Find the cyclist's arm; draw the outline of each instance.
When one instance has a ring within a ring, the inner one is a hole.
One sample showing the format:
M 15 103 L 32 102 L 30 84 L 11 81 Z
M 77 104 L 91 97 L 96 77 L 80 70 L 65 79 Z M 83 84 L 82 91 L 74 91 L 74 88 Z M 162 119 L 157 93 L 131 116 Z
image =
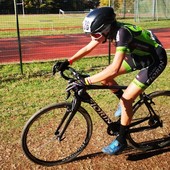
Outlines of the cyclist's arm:
M 91 80 L 89 82 L 93 84 L 101 81 L 106 79 L 110 77 L 115 78 L 113 77 L 117 76 L 118 73 L 122 63 L 125 56 L 125 53 L 123 52 L 119 52 L 119 51 L 115 53 L 115 56 L 113 62 L 107 67 L 102 71 L 88 78 L 89 79 Z
M 110 77 L 111 78 L 113 78 L 117 76 L 119 72 L 119 70 L 122 64 L 123 60 L 125 57 L 126 52 L 128 48 L 128 44 L 132 38 L 132 36 L 128 30 L 124 28 L 120 28 L 116 36 L 116 51 L 115 56 L 113 60 L 112 64 L 111 64 L 105 69 L 99 73 L 95 75 L 90 77 L 87 81 L 91 84 L 95 83 L 100 82 Z
M 103 38 L 99 39 L 101 40 L 94 40 L 92 39 L 89 44 L 88 44 L 84 47 L 82 48 L 75 54 L 70 58 L 68 60 L 72 62 L 70 63 L 72 63 L 77 60 L 85 56 L 89 53 L 99 44 L 103 41 Z

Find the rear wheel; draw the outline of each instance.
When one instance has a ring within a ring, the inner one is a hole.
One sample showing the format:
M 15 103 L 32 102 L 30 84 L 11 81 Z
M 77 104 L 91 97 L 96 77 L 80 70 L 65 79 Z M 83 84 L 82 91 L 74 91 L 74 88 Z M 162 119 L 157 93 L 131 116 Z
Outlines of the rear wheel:
M 71 103 L 61 103 L 59 104 L 54 104 L 44 108 L 39 111 L 32 116 L 26 124 L 23 130 L 22 137 L 22 147 L 25 154 L 30 160 L 38 164 L 49 166 L 65 163 L 72 160 L 80 154 L 87 145 L 91 137 L 92 131 L 92 122 L 90 117 L 86 110 L 80 107 L 69 124 L 63 136 L 62 140 L 58 140 L 57 134 L 55 134 L 57 128 L 67 110 L 71 108 Z
M 158 122 L 159 119 L 161 123 L 159 124 L 157 128 L 152 128 L 154 129 L 149 128 L 144 130 L 142 130 L 139 132 L 134 132 L 130 133 L 128 137 L 129 139 L 130 144 L 134 147 L 145 150 L 150 149 L 154 147 L 162 147 L 166 146 L 170 144 L 170 132 L 169 128 L 170 122 L 170 112 L 169 108 L 170 104 L 170 91 L 157 91 L 159 92 L 154 92 L 149 95 L 153 102 L 152 107 L 157 115 L 157 117 L 152 117 L 152 118 L 145 121 L 144 122 L 130 128 L 131 131 L 135 128 L 148 127 L 152 126 L 156 126 Z M 148 110 L 146 106 L 142 100 L 139 104 L 134 107 L 134 114 L 133 118 L 132 123 L 143 119 L 148 115 L 148 119 L 150 115 Z

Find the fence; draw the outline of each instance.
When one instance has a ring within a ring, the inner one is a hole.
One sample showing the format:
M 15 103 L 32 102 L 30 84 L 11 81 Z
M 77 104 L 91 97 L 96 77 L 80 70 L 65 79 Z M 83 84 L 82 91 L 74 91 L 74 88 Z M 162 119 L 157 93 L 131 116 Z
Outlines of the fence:
M 170 1 L 168 0 L 135 0 L 134 7 L 135 20 L 137 21 L 148 20 L 155 20 L 166 19 L 170 19 Z
M 60 59 L 67 58 L 74 54 L 79 49 L 86 45 L 90 40 L 89 36 L 84 34 L 82 28 L 82 22 L 87 13 L 82 14 L 67 14 L 63 15 L 55 14 L 28 15 L 21 15 L 23 14 L 18 15 L 19 27 L 19 33 L 20 37 L 21 47 L 22 62 L 42 61 L 51 60 L 55 60 Z M 20 63 L 20 58 L 18 48 L 18 41 L 16 25 L 16 15 L 0 15 L 0 44 L 1 42 L 0 51 L 0 63 L 6 63 L 13 62 Z M 101 55 L 108 55 L 108 43 L 98 48 L 88 55 L 90 56 Z
M 40 14 L 42 15 L 22 14 L 18 15 L 16 11 L 16 15 L 0 15 L 0 44 L 1 42 L 0 51 L 0 64 L 11 62 L 24 62 L 50 60 L 56 60 L 60 58 L 67 58 L 74 54 L 76 51 L 85 45 L 90 41 L 90 37 L 84 34 L 82 30 L 82 22 L 87 13 L 88 12 L 78 13 L 69 13 L 65 12 L 64 14 Z M 170 13 L 170 0 L 135 0 L 135 3 L 131 3 L 134 2 L 130 0 L 128 1 L 123 1 L 127 4 L 121 3 L 123 4 L 116 8 L 116 13 L 118 18 L 125 18 L 129 17 L 131 18 L 135 17 L 135 21 L 142 21 L 148 19 L 154 19 L 158 20 L 163 18 L 165 19 L 169 19 Z M 100 46 L 92 52 L 88 56 L 104 55 L 108 56 L 108 49 L 109 43 Z M 18 41 L 18 38 L 16 26 L 17 16 L 19 21 L 18 25 L 19 29 L 20 40 Z M 20 47 L 18 52 L 18 42 L 20 43 Z M 114 5 L 111 0 L 111 6 L 115 6 Z

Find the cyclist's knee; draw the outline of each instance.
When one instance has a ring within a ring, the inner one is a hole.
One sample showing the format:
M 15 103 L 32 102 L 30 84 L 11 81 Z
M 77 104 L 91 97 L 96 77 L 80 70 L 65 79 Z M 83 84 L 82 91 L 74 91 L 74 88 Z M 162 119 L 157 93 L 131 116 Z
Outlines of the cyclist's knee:
M 104 79 L 106 80 L 102 80 L 101 83 L 103 85 L 109 85 L 110 86 L 115 84 L 115 81 L 112 79 Z
M 124 106 L 131 106 L 133 104 L 134 100 L 135 99 L 129 98 L 131 99 L 128 99 L 122 96 L 120 100 L 120 104 Z

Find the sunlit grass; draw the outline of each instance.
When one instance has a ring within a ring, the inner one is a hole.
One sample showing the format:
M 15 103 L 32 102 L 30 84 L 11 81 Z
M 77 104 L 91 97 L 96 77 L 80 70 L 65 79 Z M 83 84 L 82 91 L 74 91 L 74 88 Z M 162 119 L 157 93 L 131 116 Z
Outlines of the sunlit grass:
M 29 117 L 36 111 L 40 108 L 48 104 L 65 100 L 66 95 L 65 93 L 65 89 L 67 82 L 62 79 L 58 73 L 56 76 L 52 76 L 51 69 L 54 63 L 55 62 L 48 62 L 46 63 L 32 63 L 23 65 L 24 71 L 24 75 L 21 75 L 19 71 L 19 65 L 14 64 L 12 65 L 1 65 L 0 74 L 0 80 L 1 78 L 0 87 L 0 98 L 1 96 L 0 105 L 0 118 L 2 122 L 10 126 L 11 128 L 16 126 L 17 123 L 13 124 L 11 120 L 12 118 L 20 123 L 25 121 Z M 84 70 L 85 73 L 92 75 L 100 71 L 107 66 L 108 62 L 107 57 L 96 57 L 92 58 L 85 58 L 80 61 L 78 61 L 72 66 L 79 70 Z M 106 110 L 110 111 L 110 110 L 114 111 L 113 105 L 110 103 L 114 103 L 114 100 L 117 101 L 115 97 L 111 95 L 109 91 L 105 90 L 99 91 L 90 92 L 96 99 Z M 170 89 L 170 84 L 166 81 L 170 79 L 169 71 L 170 73 L 170 65 L 169 62 L 165 70 L 152 86 L 147 89 L 148 92 L 161 89 L 165 90 Z M 127 75 L 123 75 L 115 79 L 122 85 L 128 85 L 137 73 L 137 72 L 128 74 L 128 79 Z M 7 126 L 1 126 L 3 129 Z
M 44 14 L 42 15 L 19 15 L 19 21 L 20 35 L 23 36 L 28 36 L 47 35 L 68 34 L 83 33 L 82 26 L 82 22 L 86 14 L 76 14 L 72 15 L 66 14 L 67 15 L 51 14 Z M 0 15 L 0 38 L 4 38 L 6 37 L 8 38 L 17 36 L 16 29 L 16 20 L 15 15 Z M 118 18 L 117 20 L 121 22 L 136 24 L 141 26 L 144 28 L 148 29 L 169 27 L 170 24 L 170 20 L 150 21 L 135 22 L 134 19 L 122 19 Z

